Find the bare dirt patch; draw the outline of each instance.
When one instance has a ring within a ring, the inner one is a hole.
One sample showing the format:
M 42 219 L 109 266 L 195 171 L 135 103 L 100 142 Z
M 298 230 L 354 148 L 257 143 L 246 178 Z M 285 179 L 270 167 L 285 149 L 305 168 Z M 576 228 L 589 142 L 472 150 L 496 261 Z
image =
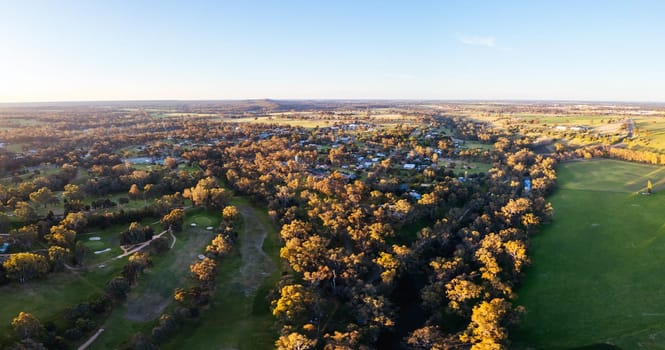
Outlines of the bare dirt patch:
M 274 262 L 267 256 L 263 250 L 263 243 L 267 235 L 266 228 L 258 218 L 253 207 L 242 205 L 237 207 L 244 220 L 244 223 L 242 231 L 239 236 L 239 242 L 241 258 L 242 263 L 238 273 L 233 279 L 233 283 L 238 283 L 246 296 L 253 295 L 263 282 L 276 268 Z
M 160 316 L 162 312 L 170 302 L 170 298 L 166 298 L 156 293 L 147 293 L 139 297 L 127 301 L 127 313 L 125 314 L 125 318 L 132 321 L 145 322 L 155 319 Z

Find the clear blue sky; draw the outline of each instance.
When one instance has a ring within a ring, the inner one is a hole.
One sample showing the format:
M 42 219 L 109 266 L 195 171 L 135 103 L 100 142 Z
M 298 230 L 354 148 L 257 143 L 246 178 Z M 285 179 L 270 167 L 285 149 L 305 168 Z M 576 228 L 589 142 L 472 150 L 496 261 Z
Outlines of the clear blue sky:
M 0 102 L 78 100 L 302 98 L 514 99 L 547 99 L 665 101 L 665 1 L 587 1 L 583 0 L 543 1 L 386 1 L 341 0 L 333 1 L 177 1 L 10 0 L 0 1 Z

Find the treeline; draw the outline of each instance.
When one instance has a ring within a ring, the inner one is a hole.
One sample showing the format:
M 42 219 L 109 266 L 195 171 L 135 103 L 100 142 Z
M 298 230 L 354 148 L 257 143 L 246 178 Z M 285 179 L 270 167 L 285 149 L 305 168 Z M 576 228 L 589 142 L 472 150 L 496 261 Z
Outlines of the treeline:
M 617 159 L 650 164 L 657 165 L 665 165 L 665 154 L 656 153 L 654 152 L 633 150 L 625 148 L 611 147 L 607 147 L 605 150 L 607 157 Z
M 665 165 L 665 154 L 641 150 L 635 150 L 627 148 L 614 146 L 593 145 L 575 148 L 571 150 L 565 150 L 557 152 L 558 153 L 552 156 L 560 160 L 581 159 L 588 159 L 602 157 L 649 164 L 656 165 Z

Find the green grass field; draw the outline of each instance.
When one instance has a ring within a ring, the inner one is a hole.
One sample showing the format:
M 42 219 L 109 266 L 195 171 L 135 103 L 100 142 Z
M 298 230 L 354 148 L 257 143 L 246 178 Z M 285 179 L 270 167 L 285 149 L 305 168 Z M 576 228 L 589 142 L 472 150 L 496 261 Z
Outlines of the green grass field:
M 637 132 L 638 138 L 631 143 L 630 147 L 639 150 L 644 150 L 662 153 L 665 149 L 665 119 L 661 117 L 649 116 L 640 116 L 633 119 L 637 128 Z
M 470 141 L 466 140 L 462 146 L 463 149 L 477 149 L 488 150 L 492 150 L 494 146 L 495 145 L 491 144 L 482 143 L 478 141 Z
M 526 310 L 521 327 L 512 333 L 514 346 L 520 348 L 565 349 L 600 343 L 611 343 L 626 349 L 646 349 L 663 348 L 665 341 L 665 283 L 662 277 L 665 273 L 665 217 L 662 212 L 665 205 L 665 168 L 610 160 L 595 160 L 585 162 L 565 163 L 558 167 L 559 189 L 550 199 L 555 210 L 554 220 L 533 238 L 531 249 L 533 265 L 528 270 L 522 286 L 519 290 L 517 304 L 526 306 Z M 647 196 L 637 193 L 646 190 L 647 178 L 654 183 L 655 195 Z
M 10 326 L 11 320 L 21 311 L 28 312 L 36 316 L 43 322 L 53 321 L 57 324 L 62 324 L 63 320 L 60 316 L 65 308 L 74 306 L 79 303 L 88 301 L 91 296 L 103 294 L 103 285 L 122 269 L 123 262 L 117 260 L 107 264 L 107 268 L 93 270 L 87 273 L 73 273 L 68 271 L 50 275 L 45 279 L 31 281 L 22 285 L 15 283 L 0 287 L 0 329 L 0 349 L 2 345 L 13 333 Z
M 78 239 L 91 249 L 91 254 L 85 259 L 85 265 L 89 267 L 89 271 L 80 271 L 74 272 L 66 271 L 50 275 L 43 279 L 34 280 L 22 285 L 13 283 L 0 287 L 0 332 L 0 346 L 12 333 L 9 327 L 11 319 L 17 315 L 19 311 L 29 312 L 38 317 L 42 322 L 53 321 L 57 324 L 63 323 L 60 315 L 64 309 L 86 301 L 93 295 L 102 294 L 104 287 L 109 280 L 120 271 L 128 259 L 112 260 L 110 259 L 122 253 L 119 247 L 119 233 L 128 228 L 128 224 L 110 226 L 104 229 L 93 229 L 92 232 L 79 235 Z M 99 254 L 93 254 L 92 251 L 105 249 L 112 248 L 110 252 Z M 156 218 L 145 218 L 141 223 L 145 225 L 154 222 Z M 104 268 L 96 268 L 95 266 L 103 262 L 107 266 Z M 100 237 L 100 241 L 92 241 L 88 239 L 95 236 Z
M 554 124 L 561 125 L 584 125 L 592 127 L 601 125 L 609 119 L 620 119 L 624 117 L 620 116 L 609 116 L 605 115 L 581 114 L 560 115 L 554 114 L 515 113 L 506 115 L 510 117 L 523 119 L 524 120 L 537 120 L 541 124 L 546 124 L 550 125 Z
M 237 206 L 243 217 L 243 224 L 239 235 L 245 235 L 254 230 L 265 231 L 266 235 L 262 247 L 267 256 L 277 266 L 269 276 L 263 277 L 252 274 L 243 277 L 241 270 L 246 262 L 241 255 L 242 247 L 240 242 L 235 248 L 232 255 L 221 261 L 215 293 L 209 309 L 204 310 L 198 323 L 189 323 L 182 327 L 168 343 L 161 346 L 162 349 L 273 349 L 277 333 L 272 328 L 273 319 L 269 309 L 269 302 L 266 298 L 270 290 L 276 283 L 281 273 L 279 254 L 280 243 L 277 232 L 273 227 L 265 211 L 254 208 L 244 199 L 234 198 L 232 204 Z M 257 279 L 262 279 L 262 283 L 254 293 L 247 295 L 243 292 L 244 279 Z
M 114 309 L 109 317 L 103 325 L 106 331 L 92 344 L 91 349 L 109 349 L 122 348 L 135 332 L 142 331 L 149 335 L 154 322 L 172 302 L 173 291 L 178 287 L 185 285 L 190 274 L 189 265 L 197 261 L 197 255 L 203 252 L 204 248 L 214 236 L 214 232 L 198 228 L 185 227 L 183 232 L 176 234 L 177 240 L 173 249 L 161 256 L 153 256 L 153 267 L 148 269 L 141 275 L 129 294 L 126 301 Z
M 196 227 L 204 228 L 210 226 L 215 227 L 220 224 L 221 220 L 221 212 L 218 213 L 213 211 L 205 211 L 199 208 L 196 208 L 189 211 L 187 216 L 185 220 L 185 227 L 191 227 L 192 223 L 196 224 Z

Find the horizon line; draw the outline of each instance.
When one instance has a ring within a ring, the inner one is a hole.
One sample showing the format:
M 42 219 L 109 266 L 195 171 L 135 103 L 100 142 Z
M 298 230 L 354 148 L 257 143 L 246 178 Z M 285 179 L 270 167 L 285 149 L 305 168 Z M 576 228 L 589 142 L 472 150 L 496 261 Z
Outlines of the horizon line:
M 87 104 L 114 103 L 172 103 L 195 102 L 236 102 L 259 101 L 286 101 L 349 102 L 435 102 L 460 103 L 558 103 L 571 104 L 575 103 L 590 104 L 601 104 L 605 103 L 624 104 L 661 104 L 665 105 L 665 101 L 633 100 L 617 100 L 555 99 L 523 99 L 517 98 L 495 99 L 471 98 L 328 98 L 324 97 L 318 98 L 275 98 L 266 97 L 262 98 L 231 98 L 227 99 L 221 98 L 207 99 L 112 99 L 54 100 L 12 101 L 0 102 L 0 106 L 14 105 L 15 106 L 40 104 L 38 105 L 55 104 Z

